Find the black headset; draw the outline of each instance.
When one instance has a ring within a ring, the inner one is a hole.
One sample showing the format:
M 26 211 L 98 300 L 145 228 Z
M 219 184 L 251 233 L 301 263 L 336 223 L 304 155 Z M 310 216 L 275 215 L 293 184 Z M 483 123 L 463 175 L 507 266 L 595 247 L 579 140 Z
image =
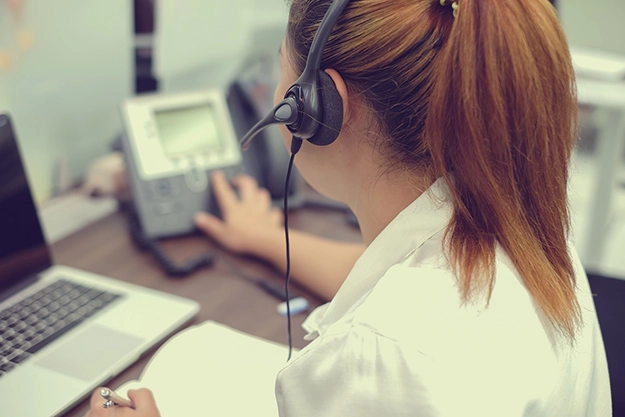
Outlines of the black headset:
M 302 74 L 287 91 L 283 100 L 275 106 L 269 114 L 262 119 L 242 138 L 240 143 L 243 150 L 247 149 L 252 139 L 267 126 L 284 123 L 292 135 L 291 154 L 285 182 L 284 207 L 284 226 L 286 242 L 286 259 L 285 294 L 287 310 L 288 354 L 287 362 L 291 358 L 292 350 L 291 320 L 289 286 L 290 276 L 290 250 L 288 220 L 288 188 L 295 155 L 299 151 L 304 140 L 321 147 L 333 143 L 339 135 L 343 122 L 343 107 L 342 100 L 331 77 L 320 69 L 323 52 L 333 28 L 349 0 L 334 0 L 324 16 L 312 42 L 306 64 Z
M 296 154 L 304 139 L 315 145 L 324 146 L 333 143 L 339 135 L 343 122 L 343 107 L 342 100 L 331 77 L 324 71 L 320 69 L 323 52 L 333 28 L 349 0 L 334 0 L 325 15 L 313 40 L 303 73 L 287 91 L 283 100 L 275 106 L 269 114 L 262 119 L 242 138 L 240 143 L 243 150 L 247 149 L 252 139 L 261 131 L 268 126 L 276 124 L 285 124 L 293 137 L 291 152 Z

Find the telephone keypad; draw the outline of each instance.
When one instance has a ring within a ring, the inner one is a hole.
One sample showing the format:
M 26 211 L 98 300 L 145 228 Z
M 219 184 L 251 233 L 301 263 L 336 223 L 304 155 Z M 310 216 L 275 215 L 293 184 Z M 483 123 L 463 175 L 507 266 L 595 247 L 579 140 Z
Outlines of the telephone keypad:
M 148 200 L 157 201 L 170 200 L 179 196 L 182 194 L 181 183 L 180 178 L 170 178 L 162 179 L 151 181 L 143 186 L 144 193 Z

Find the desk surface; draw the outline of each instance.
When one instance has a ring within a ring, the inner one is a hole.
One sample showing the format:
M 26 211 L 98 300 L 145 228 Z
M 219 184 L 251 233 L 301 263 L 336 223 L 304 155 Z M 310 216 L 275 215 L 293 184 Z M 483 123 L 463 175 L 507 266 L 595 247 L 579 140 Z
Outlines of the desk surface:
M 238 268 L 247 275 L 268 280 L 277 284 L 283 283 L 283 276 L 269 265 L 253 258 L 233 256 L 220 250 L 208 239 L 200 235 L 170 239 L 163 242 L 163 247 L 175 260 L 180 261 L 207 251 L 216 251 L 218 255 L 217 261 L 211 268 L 203 269 L 188 277 L 180 279 L 167 278 L 149 255 L 136 248 L 129 239 L 124 214 L 116 213 L 52 245 L 53 255 L 56 263 L 78 268 L 196 300 L 201 304 L 201 310 L 191 324 L 213 320 L 254 335 L 281 343 L 286 343 L 286 319 L 276 312 L 277 300 L 234 273 L 232 268 Z M 347 225 L 343 214 L 331 211 L 306 209 L 293 212 L 289 220 L 293 228 L 312 232 L 318 235 L 341 240 L 357 242 L 361 240 L 359 231 Z M 116 387 L 129 380 L 138 378 L 147 362 L 156 350 L 155 347 L 126 370 L 106 384 Z M 293 345 L 301 349 L 306 343 L 303 339 L 304 332 L 300 327 L 306 315 L 300 315 L 293 318 Z M 294 283 L 292 289 L 308 298 L 314 308 L 324 301 Z M 84 400 L 67 413 L 65 417 L 82 417 L 88 409 L 88 401 Z

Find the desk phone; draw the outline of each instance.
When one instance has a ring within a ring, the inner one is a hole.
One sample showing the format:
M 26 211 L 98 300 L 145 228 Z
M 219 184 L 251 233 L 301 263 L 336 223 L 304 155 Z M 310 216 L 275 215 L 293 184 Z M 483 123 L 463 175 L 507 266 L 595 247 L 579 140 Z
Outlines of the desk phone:
M 148 239 L 189 233 L 195 229 L 193 218 L 198 211 L 218 212 L 217 207 L 210 190 L 210 173 L 216 169 L 222 169 L 230 179 L 243 170 L 241 153 L 224 92 L 219 89 L 172 95 L 157 94 L 141 96 L 129 99 L 123 103 L 122 112 L 126 131 L 122 143 L 126 157 L 126 164 L 136 210 L 144 234 Z

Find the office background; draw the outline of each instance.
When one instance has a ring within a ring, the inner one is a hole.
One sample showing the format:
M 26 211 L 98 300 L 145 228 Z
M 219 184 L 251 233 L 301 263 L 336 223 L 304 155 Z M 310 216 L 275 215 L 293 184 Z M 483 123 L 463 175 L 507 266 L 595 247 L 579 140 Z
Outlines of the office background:
M 0 0 L 0 53 L 10 56 L 10 63 L 0 70 L 0 107 L 10 108 L 16 117 L 37 120 L 37 125 L 19 123 L 20 135 L 25 145 L 29 168 L 39 201 L 54 193 L 54 170 L 58 164 L 67 163 L 74 179 L 78 180 L 84 173 L 89 162 L 106 151 L 111 139 L 122 129 L 117 112 L 120 101 L 134 93 L 134 49 L 154 50 L 153 74 L 160 78 L 160 89 L 166 91 L 201 87 L 213 82 L 219 61 L 230 60 L 268 46 L 263 40 L 275 41 L 281 34 L 286 18 L 285 2 L 281 0 L 233 0 L 228 2 L 192 0 L 173 1 L 169 0 L 115 0 L 104 2 L 93 0 L 22 0 L 22 16 L 13 17 L 6 0 Z M 625 54 L 625 27 L 621 24 L 625 11 L 625 3 L 618 0 L 595 2 L 584 0 L 559 0 L 558 5 L 563 25 L 572 45 L 591 47 Z M 159 33 L 159 27 L 169 33 Z M 141 35 L 135 37 L 135 27 Z M 154 36 L 148 32 L 152 27 Z
M 12 12 L 8 0 L 0 0 L 0 108 L 10 109 L 15 119 L 36 197 L 40 203 L 81 181 L 91 162 L 110 151 L 111 143 L 123 131 L 118 107 L 123 100 L 135 94 L 153 91 L 172 92 L 227 85 L 253 56 L 265 56 L 275 60 L 287 17 L 286 3 L 282 0 L 232 0 L 227 2 L 198 0 L 115 0 L 104 2 L 96 0 L 11 0 L 20 6 L 17 14 Z M 618 0 L 595 2 L 584 0 L 560 0 L 556 2 L 570 44 L 625 55 L 625 26 L 621 25 L 625 12 L 625 3 Z M 596 159 L 594 155 L 597 133 L 605 121 L 600 112 L 587 107 L 582 119 L 581 139 L 572 187 L 572 206 L 575 236 L 580 252 L 584 252 L 584 229 L 588 229 Z M 609 219 L 611 223 L 602 257 L 602 268 L 611 276 L 625 277 L 625 262 L 621 258 L 621 249 L 625 245 L 625 204 L 616 188 Z
M 153 91 L 174 92 L 225 85 L 235 77 L 251 56 L 277 57 L 277 50 L 286 22 L 286 2 L 282 0 L 57 0 L 12 0 L 20 5 L 18 14 L 11 11 L 8 0 L 0 0 L 0 109 L 9 109 L 14 117 L 32 185 L 39 203 L 43 204 L 81 181 L 92 161 L 110 152 L 112 143 L 123 130 L 118 108 L 123 100 L 136 94 Z M 625 1 L 556 0 L 564 29 L 571 45 L 615 53 L 625 56 Z M 580 251 L 584 253 L 597 177 L 599 132 L 608 121 L 603 111 L 592 106 L 582 108 L 580 141 L 574 160 L 571 193 L 574 238 Z M 611 206 L 605 221 L 605 242 L 597 272 L 610 277 L 625 279 L 625 179 L 624 154 L 620 157 Z M 622 310 L 611 313 L 615 324 L 622 320 Z M 615 287 L 613 294 L 623 300 L 622 287 Z M 625 137 L 611 137 L 615 141 L 625 141 Z

